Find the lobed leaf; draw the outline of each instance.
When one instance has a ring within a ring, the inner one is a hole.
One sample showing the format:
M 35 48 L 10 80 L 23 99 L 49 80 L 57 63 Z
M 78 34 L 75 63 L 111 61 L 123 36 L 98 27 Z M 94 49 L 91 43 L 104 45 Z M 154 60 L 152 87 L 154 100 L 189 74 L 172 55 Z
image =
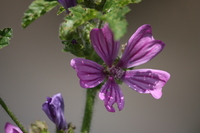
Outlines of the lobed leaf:
M 12 36 L 13 32 L 14 31 L 10 28 L 5 28 L 2 30 L 0 30 L 0 49 L 1 49 L 6 46 L 10 44 L 9 42 Z
M 47 12 L 51 10 L 58 5 L 58 2 L 57 1 L 49 0 L 36 0 L 32 2 L 28 9 L 28 10 L 25 11 L 24 16 L 22 19 L 22 27 L 25 28 L 35 20 L 46 13 Z

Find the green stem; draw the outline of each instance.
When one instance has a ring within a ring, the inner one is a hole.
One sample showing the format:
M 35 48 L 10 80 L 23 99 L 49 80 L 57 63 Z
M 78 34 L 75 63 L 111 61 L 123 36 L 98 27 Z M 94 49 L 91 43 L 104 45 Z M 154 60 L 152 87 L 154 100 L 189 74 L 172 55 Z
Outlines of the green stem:
M 87 89 L 86 97 L 86 101 L 85 108 L 84 116 L 82 124 L 81 133 L 89 133 L 90 131 L 90 127 L 92 119 L 93 111 L 95 100 L 96 95 L 98 90 L 99 90 L 99 87 L 94 87 L 96 88 Z
M 99 20 L 98 26 L 99 30 L 102 26 L 103 21 L 101 20 Z
M 11 112 L 3 100 L 0 98 L 0 103 L 3 108 L 11 118 L 21 130 L 23 133 L 28 133 L 24 127 L 18 120 L 15 115 Z
M 102 0 L 100 4 L 97 8 L 97 10 L 101 11 L 103 14 L 103 8 L 106 2 L 106 0 Z M 103 21 L 101 20 L 99 20 L 98 27 L 99 28 L 103 27 L 102 26 Z
M 106 0 L 102 0 L 99 6 L 101 7 L 99 7 L 101 10 L 102 11 L 104 6 L 106 2 Z

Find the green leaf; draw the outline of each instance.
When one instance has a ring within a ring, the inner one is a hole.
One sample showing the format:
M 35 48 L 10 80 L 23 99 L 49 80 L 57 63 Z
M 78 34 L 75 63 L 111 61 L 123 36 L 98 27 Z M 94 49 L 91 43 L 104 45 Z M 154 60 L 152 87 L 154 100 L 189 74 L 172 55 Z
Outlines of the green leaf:
M 72 41 L 64 41 L 62 42 L 65 46 L 66 47 L 62 50 L 65 52 L 70 52 L 74 55 L 78 57 L 84 57 L 84 46 L 83 48 L 82 44 L 77 43 L 73 44 Z
M 94 9 L 86 8 L 82 8 L 81 6 L 78 6 L 70 8 L 71 13 L 65 19 L 66 21 L 62 23 L 61 27 L 60 28 L 60 37 L 62 40 L 66 40 L 67 36 L 77 28 L 82 25 L 88 21 L 93 19 L 98 18 L 103 21 L 107 22 L 114 33 L 115 37 L 116 40 L 120 39 L 126 32 L 127 22 L 125 18 L 125 14 L 129 12 L 131 10 L 126 6 L 122 8 L 118 8 L 114 9 L 110 12 L 104 15 L 100 12 Z
M 28 10 L 25 11 L 24 16 L 22 19 L 22 27 L 25 28 L 35 20 L 46 13 L 47 12 L 49 11 L 58 5 L 58 2 L 56 1 L 38 0 L 36 0 L 32 2 L 28 9 Z
M 84 8 L 80 6 L 76 6 L 69 9 L 70 10 L 70 14 L 65 18 L 65 22 L 63 22 L 60 28 L 60 39 L 65 41 L 61 42 L 65 45 L 65 47 L 64 51 L 69 52 L 79 57 L 84 57 L 89 55 L 92 53 L 93 49 L 91 46 L 89 34 L 91 29 L 95 28 L 96 24 L 95 20 L 92 20 L 99 17 L 97 16 L 102 16 L 102 13 L 97 11 L 98 10 L 88 8 Z M 74 40 L 76 40 L 77 44 L 74 44 L 70 43 Z
M 102 14 L 96 10 L 94 9 L 87 8 L 83 8 L 80 6 L 77 6 L 73 7 L 69 9 L 72 12 L 65 18 L 65 22 L 63 22 L 60 28 L 60 38 L 63 39 L 61 38 L 66 38 L 66 36 L 72 32 L 80 26 L 86 22 L 90 20 L 99 17 L 97 16 L 102 16 Z
M 138 3 L 142 1 L 140 0 L 117 0 L 117 4 L 121 6 L 125 6 L 132 3 Z
M 82 31 L 82 37 L 83 41 L 81 42 L 83 42 L 84 50 L 85 51 L 83 51 L 85 56 L 88 57 L 86 56 L 90 57 L 93 52 L 94 51 L 90 41 L 90 32 L 94 27 L 95 29 L 95 24 L 93 23 L 85 23 L 83 28 Z
M 14 31 L 10 28 L 5 28 L 2 30 L 0 30 L 0 49 L 1 49 L 6 46 L 10 44 L 9 42 L 12 36 L 13 32 Z
M 61 6 L 58 11 L 57 14 L 58 15 L 59 15 L 66 10 L 65 9 L 63 6 Z
M 118 8 L 122 7 L 127 6 L 127 5 L 133 3 L 131 4 L 136 3 L 138 3 L 142 1 L 140 0 L 107 0 L 103 8 L 103 11 L 104 13 L 109 12 Z
M 109 23 L 109 27 L 110 27 L 114 34 L 115 40 L 119 40 L 126 32 L 127 29 L 126 28 L 128 23 L 127 22 L 125 18 L 125 14 L 129 12 L 131 10 L 126 6 L 122 8 L 117 8 L 113 10 L 110 12 L 109 12 L 102 17 L 100 19 L 105 21 Z
M 77 0 L 77 4 L 78 2 L 79 4 L 84 2 L 84 0 Z

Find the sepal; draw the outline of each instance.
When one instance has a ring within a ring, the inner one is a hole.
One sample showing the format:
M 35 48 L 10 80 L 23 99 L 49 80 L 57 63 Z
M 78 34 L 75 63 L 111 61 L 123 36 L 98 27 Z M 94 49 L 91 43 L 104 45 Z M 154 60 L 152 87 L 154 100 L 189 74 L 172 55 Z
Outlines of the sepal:
M 37 121 L 34 123 L 32 123 L 29 129 L 29 133 L 49 133 L 48 128 L 46 122 L 42 121 Z
M 74 131 L 76 128 L 74 125 L 73 126 L 71 122 L 70 124 L 69 122 L 68 127 L 67 133 L 76 133 Z

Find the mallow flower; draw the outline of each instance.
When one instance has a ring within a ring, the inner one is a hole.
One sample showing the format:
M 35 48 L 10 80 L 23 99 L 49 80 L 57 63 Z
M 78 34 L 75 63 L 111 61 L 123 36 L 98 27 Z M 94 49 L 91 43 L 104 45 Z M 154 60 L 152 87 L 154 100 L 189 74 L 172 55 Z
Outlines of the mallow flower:
M 76 0 L 58 0 L 58 1 L 65 9 L 68 13 L 69 13 L 68 7 L 69 8 L 77 5 Z
M 67 123 L 64 116 L 64 101 L 62 95 L 59 93 L 51 97 L 47 97 L 47 101 L 42 105 L 42 109 L 46 114 L 51 121 L 54 122 L 58 130 L 66 130 L 67 128 Z
M 11 124 L 7 122 L 5 125 L 4 129 L 5 131 L 5 133 L 23 133 L 20 128 Z
M 100 90 L 99 94 L 99 98 L 104 101 L 104 105 L 109 112 L 116 112 L 112 104 L 116 103 L 120 112 L 124 107 L 124 97 L 118 83 L 123 82 L 128 85 L 131 89 L 144 94 L 149 93 L 156 99 L 161 98 L 162 94 L 162 88 L 166 83 L 170 77 L 169 73 L 161 70 L 149 69 L 140 69 L 130 70 L 134 67 L 146 63 L 154 57 L 161 52 L 165 45 L 162 41 L 153 39 L 152 33 L 151 26 L 147 24 L 143 25 L 137 29 L 135 33 L 131 37 L 128 41 L 121 58 L 117 58 L 118 53 L 120 48 L 120 41 L 115 41 L 111 28 L 110 30 L 107 23 L 102 29 L 92 29 L 90 35 L 91 42 L 96 53 L 101 57 L 105 64 L 101 65 L 93 61 L 87 59 L 79 58 L 75 58 L 71 60 L 71 66 L 77 71 L 77 75 L 80 79 L 80 86 L 84 88 L 93 88 L 100 84 L 104 81 L 104 83 Z

